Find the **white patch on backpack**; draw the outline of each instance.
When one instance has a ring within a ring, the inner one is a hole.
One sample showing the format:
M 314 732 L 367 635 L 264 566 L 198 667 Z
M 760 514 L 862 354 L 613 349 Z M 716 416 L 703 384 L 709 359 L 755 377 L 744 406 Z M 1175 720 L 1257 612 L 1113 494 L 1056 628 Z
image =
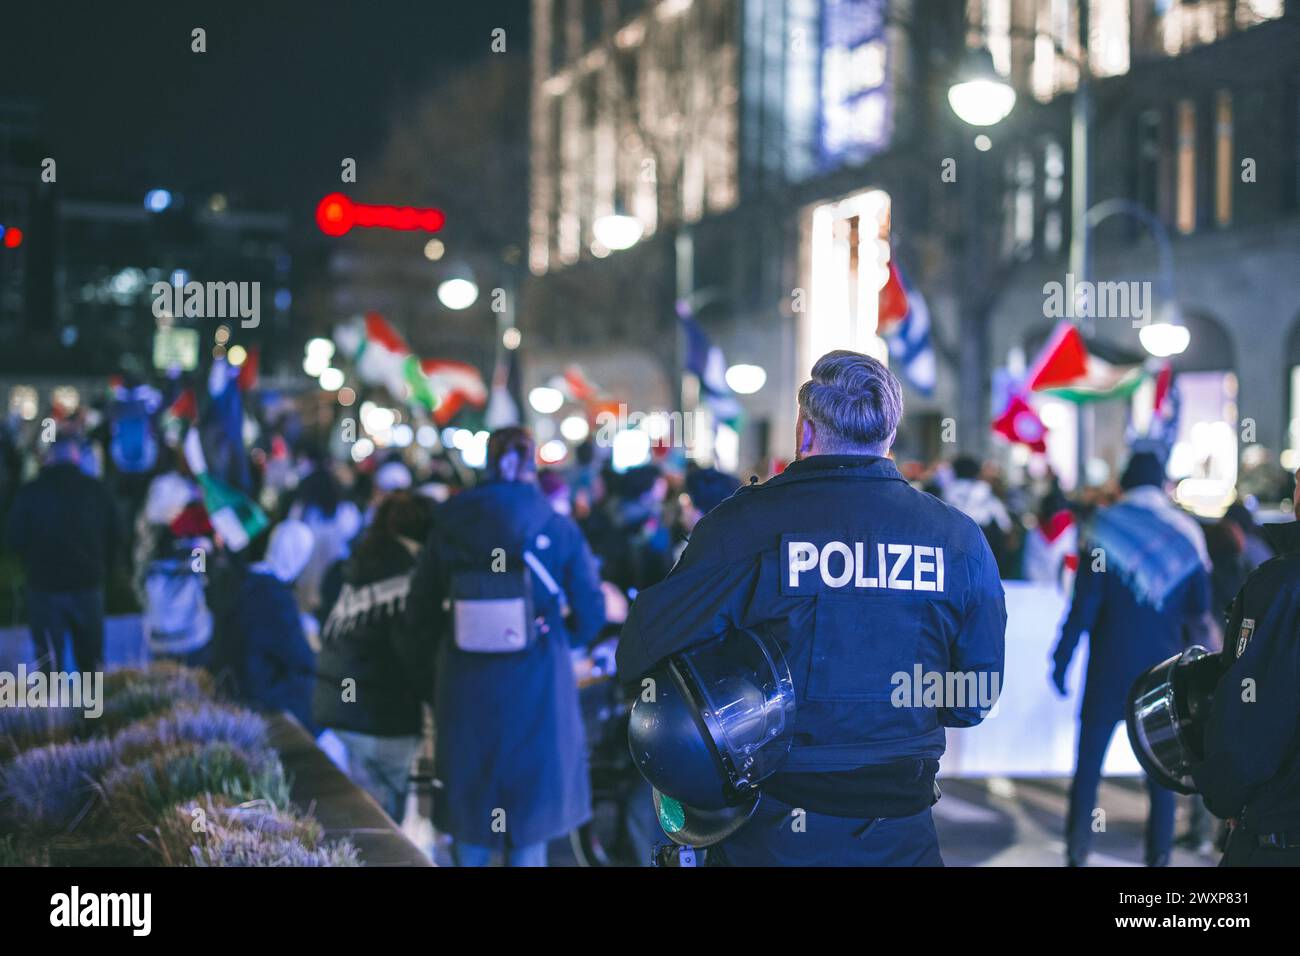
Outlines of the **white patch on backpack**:
M 1247 646 L 1253 634 L 1255 627 L 1255 620 L 1247 618 L 1242 620 L 1236 651 L 1236 658 L 1240 658 Z
M 535 545 L 538 550 L 545 550 L 549 548 L 551 543 L 550 538 L 545 534 L 539 534 L 535 541 Z

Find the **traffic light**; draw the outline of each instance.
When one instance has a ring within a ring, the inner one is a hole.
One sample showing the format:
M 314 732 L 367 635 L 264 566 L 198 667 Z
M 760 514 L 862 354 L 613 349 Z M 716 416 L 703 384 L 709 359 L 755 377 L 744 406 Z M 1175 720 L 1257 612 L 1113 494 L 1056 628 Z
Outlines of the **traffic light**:
M 0 242 L 6 248 L 14 249 L 21 245 L 24 237 L 23 231 L 17 227 L 5 227 L 0 224 Z

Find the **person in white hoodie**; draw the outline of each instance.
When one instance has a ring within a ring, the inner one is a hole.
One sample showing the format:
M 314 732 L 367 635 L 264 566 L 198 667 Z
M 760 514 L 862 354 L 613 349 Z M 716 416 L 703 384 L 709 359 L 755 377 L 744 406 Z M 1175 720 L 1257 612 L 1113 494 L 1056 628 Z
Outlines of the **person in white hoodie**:
M 177 469 L 160 474 L 152 480 L 137 522 L 134 583 L 142 609 L 142 626 L 153 658 L 170 658 L 194 666 L 204 665 L 214 624 L 206 599 L 206 554 L 212 549 L 211 530 L 197 486 Z
M 298 576 L 295 589 L 300 607 L 305 613 L 317 614 L 322 601 L 321 586 L 326 572 L 334 563 L 347 557 L 350 552 L 350 544 L 363 527 L 363 517 L 357 505 L 344 497 L 338 481 L 331 472 L 328 461 L 319 460 L 298 485 L 297 497 L 288 514 L 289 518 L 304 523 L 312 533 L 313 545 L 307 563 Z
M 970 517 L 983 531 L 1000 569 L 1005 569 L 1008 546 L 1008 540 L 1013 528 L 1013 524 L 1004 504 L 997 496 L 988 482 L 981 478 L 979 462 L 968 456 L 960 456 L 952 464 L 953 478 L 942 485 L 942 497 L 945 502 Z

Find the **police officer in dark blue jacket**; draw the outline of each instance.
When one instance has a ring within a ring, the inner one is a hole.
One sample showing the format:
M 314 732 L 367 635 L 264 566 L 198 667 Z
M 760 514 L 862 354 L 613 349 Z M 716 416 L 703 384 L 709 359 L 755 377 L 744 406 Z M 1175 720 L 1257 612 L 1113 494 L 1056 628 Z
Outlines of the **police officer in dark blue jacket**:
M 1250 575 L 1232 606 L 1222 654 L 1226 670 L 1217 684 L 1203 736 L 1203 762 L 1191 768 L 1191 774 L 1211 811 L 1233 823 L 1222 866 L 1300 866 L 1300 521 L 1265 527 L 1278 556 L 1262 564 Z
M 747 824 L 708 853 L 710 865 L 943 865 L 930 810 L 939 795 L 934 779 L 945 744 L 945 728 L 975 726 L 993 708 L 1002 678 L 1006 613 L 998 571 L 982 532 L 967 516 L 909 485 L 887 457 L 903 409 L 900 383 L 884 365 L 867 355 L 838 350 L 821 357 L 798 394 L 797 459 L 778 477 L 742 488 L 700 521 L 670 577 L 638 595 L 621 636 L 617 667 L 628 678 L 644 674 L 669 656 L 734 629 L 764 626 L 782 644 L 794 680 L 797 705 L 793 747 L 780 770 L 764 782 L 758 806 Z

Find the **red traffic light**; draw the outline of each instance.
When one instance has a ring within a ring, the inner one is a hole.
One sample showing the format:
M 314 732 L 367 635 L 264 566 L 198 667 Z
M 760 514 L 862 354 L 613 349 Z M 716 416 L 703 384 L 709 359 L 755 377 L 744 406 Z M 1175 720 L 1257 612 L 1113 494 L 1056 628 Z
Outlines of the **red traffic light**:
M 442 228 L 445 222 L 445 216 L 440 209 L 391 206 L 355 203 L 341 193 L 332 193 L 321 199 L 316 211 L 316 221 L 322 232 L 331 236 L 343 236 L 355 226 L 436 232 Z
M 22 242 L 23 238 L 23 234 L 22 230 L 16 227 L 10 227 L 3 230 L 3 243 L 6 248 L 17 248 Z

